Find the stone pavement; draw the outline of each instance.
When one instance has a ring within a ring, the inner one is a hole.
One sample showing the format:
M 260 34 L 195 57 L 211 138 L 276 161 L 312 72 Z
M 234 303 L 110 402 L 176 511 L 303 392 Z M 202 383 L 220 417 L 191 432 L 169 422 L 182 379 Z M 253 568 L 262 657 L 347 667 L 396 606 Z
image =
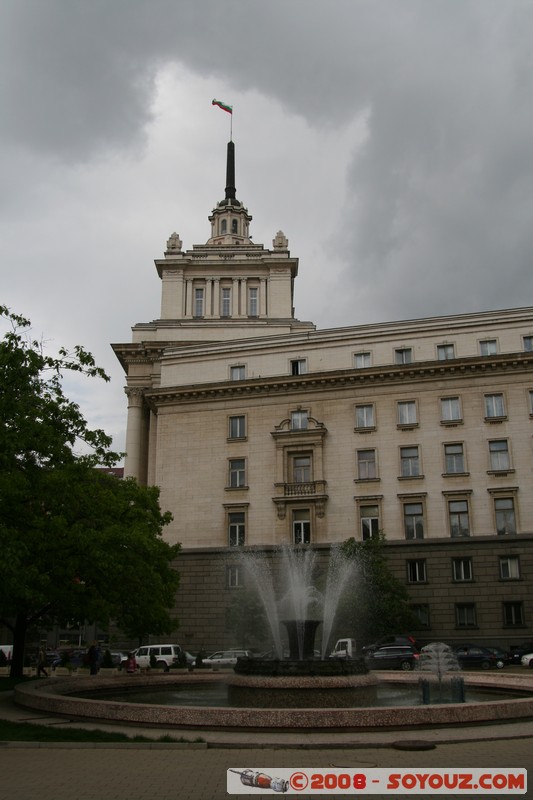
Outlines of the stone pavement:
M 136 743 L 95 745 L 18 743 L 0 744 L 0 800 L 142 800 L 189 800 L 221 800 L 226 797 L 226 769 L 231 768 L 252 768 L 274 775 L 276 768 L 359 767 L 367 769 L 409 767 L 420 769 L 433 767 L 452 768 L 525 767 L 533 774 L 533 721 L 490 726 L 370 733 L 273 733 L 202 731 L 203 743 L 194 744 Z M 80 722 L 48 717 L 39 717 L 37 712 L 15 706 L 9 692 L 0 697 L 0 718 L 58 726 L 120 730 L 130 735 L 140 732 L 155 740 L 165 733 L 195 739 L 197 732 L 156 729 L 140 729 L 113 724 Z M 425 795 L 363 795 L 365 799 L 422 797 Z M 276 795 L 255 790 L 253 794 L 233 796 L 247 798 Z M 415 748 L 424 743 L 433 749 L 399 749 L 398 745 Z M 524 797 L 533 798 L 533 776 L 530 789 Z M 307 795 L 315 799 L 340 795 Z M 482 795 L 506 799 L 511 795 Z

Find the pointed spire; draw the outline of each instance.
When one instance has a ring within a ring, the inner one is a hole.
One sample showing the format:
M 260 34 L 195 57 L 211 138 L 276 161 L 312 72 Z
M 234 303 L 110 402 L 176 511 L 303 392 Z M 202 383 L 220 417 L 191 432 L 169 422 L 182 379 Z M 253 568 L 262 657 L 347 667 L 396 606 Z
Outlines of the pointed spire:
M 226 178 L 225 199 L 236 200 L 235 173 L 235 149 L 233 141 L 229 141 L 227 147 L 227 159 Z

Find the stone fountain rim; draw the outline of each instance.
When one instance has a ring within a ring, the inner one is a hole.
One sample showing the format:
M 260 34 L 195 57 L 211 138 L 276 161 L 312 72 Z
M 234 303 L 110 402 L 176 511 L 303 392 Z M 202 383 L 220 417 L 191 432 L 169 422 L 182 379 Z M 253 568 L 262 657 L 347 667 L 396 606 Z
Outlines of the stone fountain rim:
M 215 673 L 210 674 L 109 676 L 51 678 L 16 686 L 14 691 L 15 701 L 19 705 L 81 720 L 121 723 L 136 725 L 201 729 L 297 730 L 308 729 L 329 731 L 374 730 L 386 730 L 466 724 L 486 724 L 522 719 L 533 718 L 533 696 L 475 703 L 417 706 L 363 708 L 308 708 L 268 709 L 164 706 L 113 701 L 74 696 L 77 692 L 98 691 L 136 686 L 136 688 L 220 682 L 222 675 Z M 533 691 L 533 676 L 475 675 L 471 673 L 462 673 L 468 686 L 485 687 L 491 686 L 511 690 Z M 393 674 L 378 673 L 379 680 L 387 683 L 416 682 L 422 673 Z

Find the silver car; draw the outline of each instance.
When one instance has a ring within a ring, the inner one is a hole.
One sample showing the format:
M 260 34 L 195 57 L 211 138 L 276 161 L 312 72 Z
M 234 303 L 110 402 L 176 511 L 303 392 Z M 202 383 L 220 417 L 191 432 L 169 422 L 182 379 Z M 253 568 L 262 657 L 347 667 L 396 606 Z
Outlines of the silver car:
M 232 650 L 218 651 L 206 658 L 202 659 L 203 665 L 215 667 L 218 666 L 235 666 L 239 657 L 252 657 L 252 652 L 248 650 L 240 650 L 234 649 Z

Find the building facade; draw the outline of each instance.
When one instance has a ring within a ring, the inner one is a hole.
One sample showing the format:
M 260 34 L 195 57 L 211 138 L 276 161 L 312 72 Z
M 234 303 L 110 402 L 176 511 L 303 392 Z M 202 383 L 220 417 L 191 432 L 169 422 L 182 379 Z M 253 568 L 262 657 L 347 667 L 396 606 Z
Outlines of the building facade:
M 244 583 L 237 555 L 243 547 L 273 551 L 285 543 L 316 548 L 324 557 L 332 544 L 354 537 L 363 540 L 384 530 L 393 573 L 407 584 L 423 640 L 490 642 L 510 646 L 533 636 L 533 307 L 320 330 L 294 317 L 293 294 L 298 265 L 281 230 L 269 250 L 250 241 L 250 214 L 235 195 L 233 143 L 228 144 L 226 195 L 210 215 L 211 238 L 185 252 L 178 234 L 171 235 L 163 258 L 155 261 L 162 288 L 161 319 L 134 326 L 132 343 L 112 345 L 127 374 L 128 417 L 125 474 L 161 487 L 161 505 L 175 517 L 164 536 L 183 547 L 178 565 L 183 578 L 177 601 L 181 642 L 194 649 L 233 645 L 224 623 L 225 608 Z

